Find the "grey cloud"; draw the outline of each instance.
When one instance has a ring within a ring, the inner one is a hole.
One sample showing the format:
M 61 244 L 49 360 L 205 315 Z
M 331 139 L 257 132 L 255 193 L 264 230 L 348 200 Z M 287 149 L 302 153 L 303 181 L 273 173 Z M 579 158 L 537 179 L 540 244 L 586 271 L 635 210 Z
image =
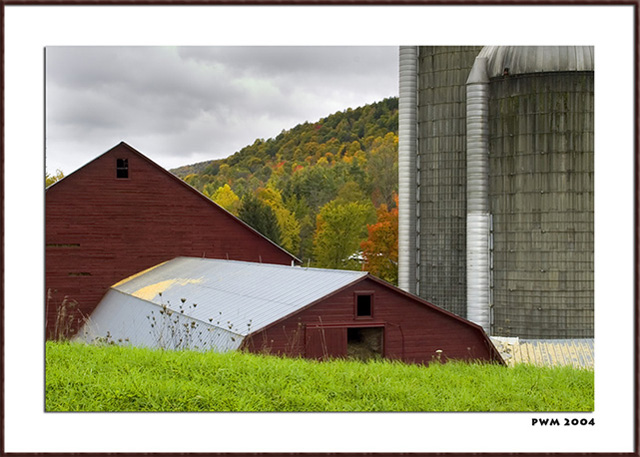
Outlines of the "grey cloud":
M 267 138 L 305 121 L 314 121 L 336 111 L 377 101 L 397 94 L 397 49 L 391 47 L 105 47 L 51 47 L 46 51 L 46 88 L 47 170 L 63 167 L 65 173 L 76 168 L 123 139 L 164 166 L 170 167 L 229 155 L 258 138 Z M 86 157 L 80 164 L 77 159 L 81 156 Z

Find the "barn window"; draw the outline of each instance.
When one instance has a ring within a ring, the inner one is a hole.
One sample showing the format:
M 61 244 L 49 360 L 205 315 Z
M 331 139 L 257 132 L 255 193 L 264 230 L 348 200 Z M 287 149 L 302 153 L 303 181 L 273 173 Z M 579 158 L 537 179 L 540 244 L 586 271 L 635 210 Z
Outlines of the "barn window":
M 119 179 L 128 179 L 129 175 L 128 163 L 128 159 L 121 158 L 117 158 L 119 159 L 116 159 L 116 177 Z
M 373 317 L 373 293 L 369 292 L 359 292 L 355 294 L 356 299 L 355 308 L 357 318 L 368 317 Z

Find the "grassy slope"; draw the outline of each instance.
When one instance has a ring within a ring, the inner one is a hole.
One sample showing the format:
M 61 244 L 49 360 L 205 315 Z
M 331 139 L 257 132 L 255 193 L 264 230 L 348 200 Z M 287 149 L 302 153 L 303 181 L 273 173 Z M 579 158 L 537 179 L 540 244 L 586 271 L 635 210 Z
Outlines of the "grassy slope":
M 539 368 L 523 365 L 512 368 L 454 363 L 424 367 L 385 362 L 361 363 L 341 360 L 320 363 L 304 360 L 236 353 L 221 354 L 186 352 L 168 352 L 110 346 L 103 347 L 48 342 L 46 348 L 46 411 L 588 411 L 593 410 L 594 380 L 592 371 L 563 368 Z

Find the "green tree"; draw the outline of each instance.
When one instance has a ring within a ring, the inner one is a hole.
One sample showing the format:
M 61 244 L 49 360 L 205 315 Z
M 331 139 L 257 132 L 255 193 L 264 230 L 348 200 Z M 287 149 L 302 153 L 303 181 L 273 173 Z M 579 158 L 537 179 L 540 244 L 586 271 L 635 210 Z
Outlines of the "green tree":
M 242 200 L 242 205 L 240 208 L 238 216 L 246 223 L 265 236 L 274 242 L 280 245 L 281 239 L 281 235 L 276 216 L 272 208 L 251 194 L 246 194 Z
M 295 195 L 299 198 L 304 198 L 311 208 L 318 208 L 335 198 L 336 193 L 338 189 L 338 185 L 335 178 L 334 167 L 310 166 L 299 171 L 294 174 L 284 190 L 285 196 Z
M 367 197 L 363 191 L 358 183 L 354 181 L 348 181 L 338 190 L 336 200 L 342 203 L 355 202 L 359 201 L 363 201 L 367 199 Z
M 393 195 L 398 189 L 398 138 L 393 132 L 389 132 L 383 137 L 378 137 L 373 141 L 366 166 L 366 170 L 370 178 L 373 186 L 372 195 L 374 202 L 377 206 L 384 203 L 388 207 L 393 206 Z
M 196 189 L 202 189 L 206 183 L 205 183 L 202 175 L 195 173 L 194 173 L 187 175 L 184 179 L 184 181 L 188 183 L 188 184 Z
M 338 200 L 333 200 L 322 207 L 317 217 L 317 224 L 313 244 L 314 264 L 319 267 L 342 269 L 360 269 L 360 263 L 358 258 L 360 244 L 367 236 L 367 224 L 375 221 L 375 209 L 370 201 L 352 202 L 342 202 Z

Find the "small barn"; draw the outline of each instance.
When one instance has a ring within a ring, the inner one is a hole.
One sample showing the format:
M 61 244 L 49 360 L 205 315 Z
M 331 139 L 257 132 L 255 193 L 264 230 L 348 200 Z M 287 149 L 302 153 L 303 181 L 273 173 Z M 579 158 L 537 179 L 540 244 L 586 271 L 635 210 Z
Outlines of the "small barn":
M 499 353 L 481 327 L 403 291 L 365 272 L 308 268 L 260 263 L 184 257 L 178 257 L 127 278 L 112 286 L 77 337 L 89 342 L 99 341 L 169 349 L 196 349 L 223 352 L 241 349 L 254 352 L 322 359 L 333 357 L 386 358 L 412 363 L 428 363 L 435 359 L 482 360 L 503 363 Z
M 46 189 L 46 242 L 47 336 L 56 338 L 69 323 L 66 319 L 71 316 L 65 306 L 75 306 L 76 316 L 90 314 L 112 284 L 137 272 L 178 256 L 216 258 L 290 265 L 298 259 L 228 212 L 201 193 L 127 144 L 122 142 Z

